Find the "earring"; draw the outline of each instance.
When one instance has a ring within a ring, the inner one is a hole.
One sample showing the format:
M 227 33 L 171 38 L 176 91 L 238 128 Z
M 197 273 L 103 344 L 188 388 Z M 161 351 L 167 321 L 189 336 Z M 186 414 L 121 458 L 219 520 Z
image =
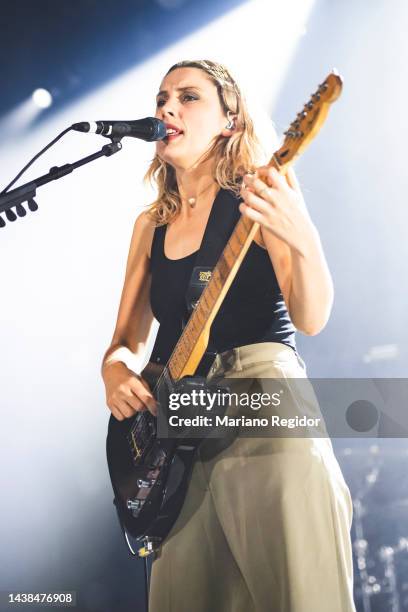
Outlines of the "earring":
M 225 129 L 232 130 L 233 130 L 235 126 L 234 123 L 234 119 L 230 119 L 229 116 L 231 114 L 233 114 L 229 111 L 227 114 L 228 119 L 228 123 L 225 127 Z

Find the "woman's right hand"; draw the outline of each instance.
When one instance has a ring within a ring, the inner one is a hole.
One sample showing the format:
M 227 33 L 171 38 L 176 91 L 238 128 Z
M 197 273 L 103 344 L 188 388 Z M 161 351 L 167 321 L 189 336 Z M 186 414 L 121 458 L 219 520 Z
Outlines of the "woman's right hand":
M 133 416 L 137 412 L 148 409 L 155 417 L 157 413 L 157 404 L 146 381 L 132 371 L 122 362 L 115 362 L 105 365 L 103 371 L 103 378 L 106 390 L 106 399 L 107 405 L 116 419 L 120 421 Z

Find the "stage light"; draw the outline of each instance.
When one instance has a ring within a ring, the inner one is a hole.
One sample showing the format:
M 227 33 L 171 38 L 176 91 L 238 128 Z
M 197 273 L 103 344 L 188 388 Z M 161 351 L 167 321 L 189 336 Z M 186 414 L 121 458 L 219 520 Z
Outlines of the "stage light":
M 47 90 L 43 88 L 38 88 L 33 92 L 32 96 L 32 100 L 37 107 L 41 109 L 45 109 L 51 106 L 53 99 L 51 93 Z

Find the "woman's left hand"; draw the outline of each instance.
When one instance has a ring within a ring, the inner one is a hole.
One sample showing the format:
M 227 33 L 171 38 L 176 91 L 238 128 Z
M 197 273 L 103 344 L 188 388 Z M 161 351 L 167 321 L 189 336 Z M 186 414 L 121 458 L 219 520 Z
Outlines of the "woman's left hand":
M 241 190 L 241 197 L 245 201 L 239 205 L 241 213 L 275 235 L 286 243 L 294 250 L 303 253 L 314 232 L 314 226 L 309 215 L 293 170 L 289 168 L 285 177 L 278 173 L 277 169 L 266 167 L 259 167 L 253 175 L 244 175 L 244 181 Z

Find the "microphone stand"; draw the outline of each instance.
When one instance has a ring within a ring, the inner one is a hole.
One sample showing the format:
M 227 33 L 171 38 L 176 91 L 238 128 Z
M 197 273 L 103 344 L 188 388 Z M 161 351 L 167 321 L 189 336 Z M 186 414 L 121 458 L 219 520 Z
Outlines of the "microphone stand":
M 93 161 L 103 156 L 109 157 L 122 149 L 122 145 L 120 141 L 121 137 L 116 137 L 111 139 L 111 143 L 103 146 L 101 150 L 93 154 L 87 156 L 73 163 L 68 163 L 59 167 L 53 166 L 48 173 L 10 191 L 0 195 L 0 213 L 4 212 L 8 220 L 12 222 L 16 220 L 17 216 L 22 217 L 26 215 L 26 211 L 22 204 L 27 201 L 29 210 L 33 212 L 39 208 L 34 199 L 37 188 L 71 173 L 75 169 Z M 148 611 L 149 576 L 147 556 L 144 560 L 145 600 L 146 612 Z M 0 215 L 0 228 L 5 227 L 6 223 Z M 125 531 L 125 537 L 131 553 L 135 554 L 130 545 Z M 11 209 L 16 206 L 16 213 Z
M 27 215 L 22 203 L 27 202 L 29 210 L 33 212 L 39 208 L 34 199 L 37 188 L 71 173 L 75 169 L 93 161 L 103 156 L 109 157 L 122 149 L 122 145 L 119 139 L 115 139 L 109 144 L 104 145 L 101 150 L 93 154 L 87 156 L 73 163 L 68 163 L 59 167 L 53 166 L 48 173 L 10 191 L 0 195 L 0 213 L 4 212 L 8 220 L 12 222 L 18 218 Z M 5 221 L 0 216 L 0 228 L 6 225 Z M 16 206 L 16 213 L 11 209 Z

